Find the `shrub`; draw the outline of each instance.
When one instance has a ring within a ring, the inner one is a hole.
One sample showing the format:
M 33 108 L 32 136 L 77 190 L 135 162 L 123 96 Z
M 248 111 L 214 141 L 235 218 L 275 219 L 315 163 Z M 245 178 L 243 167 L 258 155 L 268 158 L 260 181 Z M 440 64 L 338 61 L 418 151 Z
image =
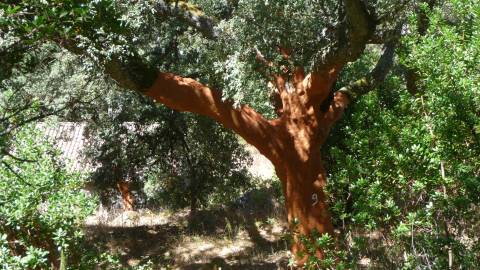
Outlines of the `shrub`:
M 89 252 L 84 242 L 84 236 L 81 229 L 81 225 L 85 217 L 93 212 L 97 202 L 81 190 L 84 179 L 81 175 L 71 173 L 65 170 L 56 152 L 45 141 L 33 127 L 23 129 L 15 135 L 9 154 L 0 157 L 0 222 L 0 264 L 5 269 L 35 269 L 56 268 L 60 267 L 60 260 L 69 266 L 83 266 L 94 257 L 95 252 Z

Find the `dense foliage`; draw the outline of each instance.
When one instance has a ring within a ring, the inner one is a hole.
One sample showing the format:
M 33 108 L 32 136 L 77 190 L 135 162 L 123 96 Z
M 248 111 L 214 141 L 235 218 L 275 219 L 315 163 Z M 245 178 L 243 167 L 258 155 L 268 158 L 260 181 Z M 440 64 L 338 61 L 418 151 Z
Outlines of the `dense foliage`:
M 16 133 L 14 137 L 13 153 L 1 158 L 0 176 L 0 263 L 3 269 L 45 269 L 53 265 L 58 265 L 62 259 L 63 264 L 87 266 L 88 262 L 95 264 L 95 251 L 90 251 L 86 248 L 81 227 L 86 216 L 92 213 L 96 205 L 96 201 L 81 190 L 85 179 L 79 175 L 67 172 L 53 149 L 31 125 Z
M 406 67 L 417 71 L 417 92 L 412 95 L 404 86 L 402 77 L 392 75 L 386 84 L 357 103 L 332 137 L 328 155 L 331 159 L 330 171 L 332 204 L 338 226 L 342 228 L 349 242 L 351 254 L 359 259 L 370 252 L 381 252 L 377 259 L 387 267 L 399 267 L 399 257 L 403 268 L 408 269 L 423 268 L 444 269 L 449 267 L 449 252 L 454 264 L 464 269 L 474 269 L 479 262 L 478 228 L 480 173 L 479 169 L 480 109 L 480 71 L 478 66 L 480 53 L 480 8 L 474 1 L 452 1 L 447 9 L 436 9 L 431 14 L 431 23 L 426 34 L 413 33 L 404 39 L 406 48 L 400 60 Z M 380 244 L 372 239 L 371 232 L 380 232 L 383 239 Z

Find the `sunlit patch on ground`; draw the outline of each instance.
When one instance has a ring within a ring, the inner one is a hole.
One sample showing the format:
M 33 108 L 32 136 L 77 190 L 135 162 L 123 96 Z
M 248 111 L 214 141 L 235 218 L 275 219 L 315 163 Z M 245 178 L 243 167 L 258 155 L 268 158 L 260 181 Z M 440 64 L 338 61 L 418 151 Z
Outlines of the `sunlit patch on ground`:
M 218 258 L 226 259 L 241 255 L 248 249 L 254 248 L 254 243 L 250 240 L 245 232 L 241 232 L 233 239 L 220 239 L 212 237 L 188 236 L 182 239 L 177 245 L 177 247 L 173 250 L 177 265 L 182 265 L 194 263 L 208 263 L 214 258 L 220 257 Z
M 133 266 L 141 264 L 146 257 L 153 259 L 160 268 L 168 265 L 174 269 L 214 269 L 219 267 L 223 269 L 285 269 L 288 246 L 284 238 L 286 227 L 281 216 L 261 219 L 250 214 L 246 214 L 244 209 L 234 213 L 230 210 L 218 209 L 209 211 L 202 211 L 193 221 L 189 219 L 188 211 L 179 211 L 175 212 L 163 211 L 154 212 L 146 210 L 137 211 L 111 212 L 100 210 L 95 215 L 88 218 L 85 225 L 87 234 L 92 242 L 101 243 L 108 250 L 120 256 L 125 266 Z M 259 216 L 270 216 L 262 212 Z

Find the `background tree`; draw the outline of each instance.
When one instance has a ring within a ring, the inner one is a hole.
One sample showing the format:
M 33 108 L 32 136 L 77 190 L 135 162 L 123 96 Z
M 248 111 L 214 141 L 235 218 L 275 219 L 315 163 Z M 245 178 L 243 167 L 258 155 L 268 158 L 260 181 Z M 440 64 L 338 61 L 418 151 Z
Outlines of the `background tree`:
M 94 169 L 92 180 L 105 201 L 113 202 L 112 192 L 117 189 L 116 185 L 121 181 L 128 182 L 131 190 L 136 194 L 135 198 L 140 205 L 148 206 L 159 205 L 180 208 L 189 206 L 193 214 L 200 206 L 208 206 L 213 201 L 226 203 L 238 197 L 241 192 L 250 186 L 247 168 L 250 161 L 248 154 L 239 143 L 236 136 L 205 118 L 193 115 L 181 114 L 164 107 L 159 107 L 149 99 L 134 93 L 111 90 L 106 92 L 104 98 L 83 106 L 81 110 L 96 112 L 94 119 L 88 119 L 92 114 L 87 113 L 87 118 L 73 118 L 79 121 L 86 121 L 87 148 L 84 154 L 86 159 Z

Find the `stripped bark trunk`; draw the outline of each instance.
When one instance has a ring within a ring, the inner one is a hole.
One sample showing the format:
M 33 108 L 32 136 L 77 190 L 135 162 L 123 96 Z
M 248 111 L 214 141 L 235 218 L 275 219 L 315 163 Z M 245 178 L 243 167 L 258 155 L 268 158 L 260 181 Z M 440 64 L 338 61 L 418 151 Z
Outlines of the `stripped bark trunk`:
M 375 35 L 376 26 L 382 23 L 382 18 L 378 18 L 372 7 L 361 0 L 345 0 L 339 2 L 339 17 L 333 35 L 337 39 L 331 46 L 316 57 L 312 72 L 307 77 L 303 73 L 303 69 L 290 70 L 285 66 L 276 66 L 281 74 L 275 74 L 270 82 L 277 92 L 275 96 L 275 108 L 280 118 L 273 120 L 268 120 L 248 106 L 234 107 L 232 101 L 222 99 L 221 93 L 212 89 L 191 78 L 185 78 L 171 73 L 161 72 L 145 62 L 137 55 L 133 54 L 128 57 L 112 57 L 104 62 L 105 72 L 122 87 L 140 92 L 175 110 L 191 112 L 209 117 L 235 132 L 271 160 L 283 185 L 289 222 L 298 219 L 300 232 L 307 234 L 315 230 L 321 233 L 333 233 L 333 228 L 326 201 L 324 190 L 327 180 L 321 159 L 320 150 L 335 122 L 339 119 L 349 102 L 366 93 L 382 80 L 390 68 L 393 61 L 394 41 L 390 42 L 375 68 L 369 75 L 342 88 L 334 94 L 332 89 L 338 73 L 345 64 L 358 59 L 369 42 Z M 217 34 L 210 19 L 196 16 L 170 8 L 160 2 L 155 14 L 173 16 L 185 21 L 208 37 L 215 38 Z M 84 49 L 77 46 L 75 42 L 61 38 L 54 41 L 76 54 L 85 54 Z M 278 47 L 280 55 L 290 62 L 291 49 Z M 133 198 L 129 192 L 122 193 L 126 205 L 133 208 Z M 256 57 L 270 69 L 274 65 L 259 52 Z M 294 254 L 303 248 L 297 242 L 293 247 Z M 317 256 L 322 257 L 323 253 L 319 250 Z M 398 27 L 398 32 L 400 36 L 402 27 Z M 381 42 L 387 42 L 384 37 Z
M 289 158 L 288 165 L 284 167 L 281 173 L 277 168 L 277 174 L 282 181 L 283 185 L 288 221 L 294 234 L 295 240 L 292 249 L 292 253 L 296 255 L 303 250 L 302 244 L 297 238 L 299 235 L 310 236 L 314 231 L 321 234 L 328 234 L 333 237 L 333 227 L 331 217 L 329 213 L 324 190 L 326 183 L 326 177 L 325 172 L 321 163 L 299 164 Z M 316 255 L 320 258 L 323 258 L 323 252 L 319 249 Z M 298 258 L 301 264 L 304 258 Z
M 128 182 L 122 181 L 117 183 L 117 187 L 121 194 L 122 198 L 123 205 L 123 209 L 126 211 L 133 211 L 134 209 L 134 197 L 130 189 L 130 185 Z
M 329 233 L 333 237 L 333 227 L 324 191 L 327 179 L 325 170 L 322 163 L 320 150 L 330 132 L 331 128 L 340 117 L 348 102 L 348 96 L 340 92 L 334 97 L 329 96 L 332 92 L 332 88 L 340 68 L 334 68 L 325 72 L 305 76 L 301 70 L 295 73 L 293 78 L 278 78 L 277 83 L 282 103 L 282 114 L 280 118 L 273 120 L 267 120 L 263 116 L 247 106 L 236 108 L 230 102 L 221 100 L 221 94 L 201 84 L 194 80 L 167 73 L 160 73 L 154 84 L 145 94 L 173 109 L 192 112 L 210 117 L 240 135 L 249 143 L 255 147 L 274 164 L 278 176 L 282 182 L 285 197 L 289 223 L 299 220 L 297 229 L 300 234 L 307 235 L 315 231 L 321 234 Z M 291 249 L 295 255 L 304 248 L 297 240 Z M 317 256 L 323 259 L 323 252 L 318 249 Z
M 333 96 L 333 85 L 341 68 L 348 62 L 359 58 L 379 22 L 362 0 L 345 0 L 338 28 L 335 34 L 340 42 L 323 52 L 314 65 L 313 72 L 306 77 L 301 66 L 291 70 L 286 67 L 280 67 L 280 74 L 274 74 L 271 82 L 278 93 L 276 100 L 278 119 L 268 120 L 249 106 L 243 105 L 239 107 L 234 106 L 232 101 L 222 99 L 221 93 L 212 89 L 196 80 L 165 72 L 160 72 L 134 55 L 128 59 L 112 58 L 104 64 L 105 70 L 120 86 L 140 92 L 175 110 L 189 112 L 209 117 L 232 130 L 256 148 L 273 163 L 283 184 L 289 221 L 300 220 L 299 229 L 301 233 L 307 234 L 315 230 L 321 233 L 333 233 L 333 228 L 326 201 L 324 190 L 326 183 L 326 175 L 321 160 L 320 149 L 330 132 L 331 127 L 340 117 L 350 100 L 359 89 L 370 88 L 374 85 L 371 81 L 377 82 L 386 69 L 381 60 L 373 75 L 338 92 Z M 59 42 L 77 55 L 83 51 L 73 43 Z M 281 56 L 288 61 L 293 50 L 287 48 L 279 48 Z M 272 64 L 258 52 L 257 59 L 271 68 Z M 293 247 L 294 255 L 302 248 L 298 241 Z M 317 255 L 322 258 L 323 254 L 320 249 Z

